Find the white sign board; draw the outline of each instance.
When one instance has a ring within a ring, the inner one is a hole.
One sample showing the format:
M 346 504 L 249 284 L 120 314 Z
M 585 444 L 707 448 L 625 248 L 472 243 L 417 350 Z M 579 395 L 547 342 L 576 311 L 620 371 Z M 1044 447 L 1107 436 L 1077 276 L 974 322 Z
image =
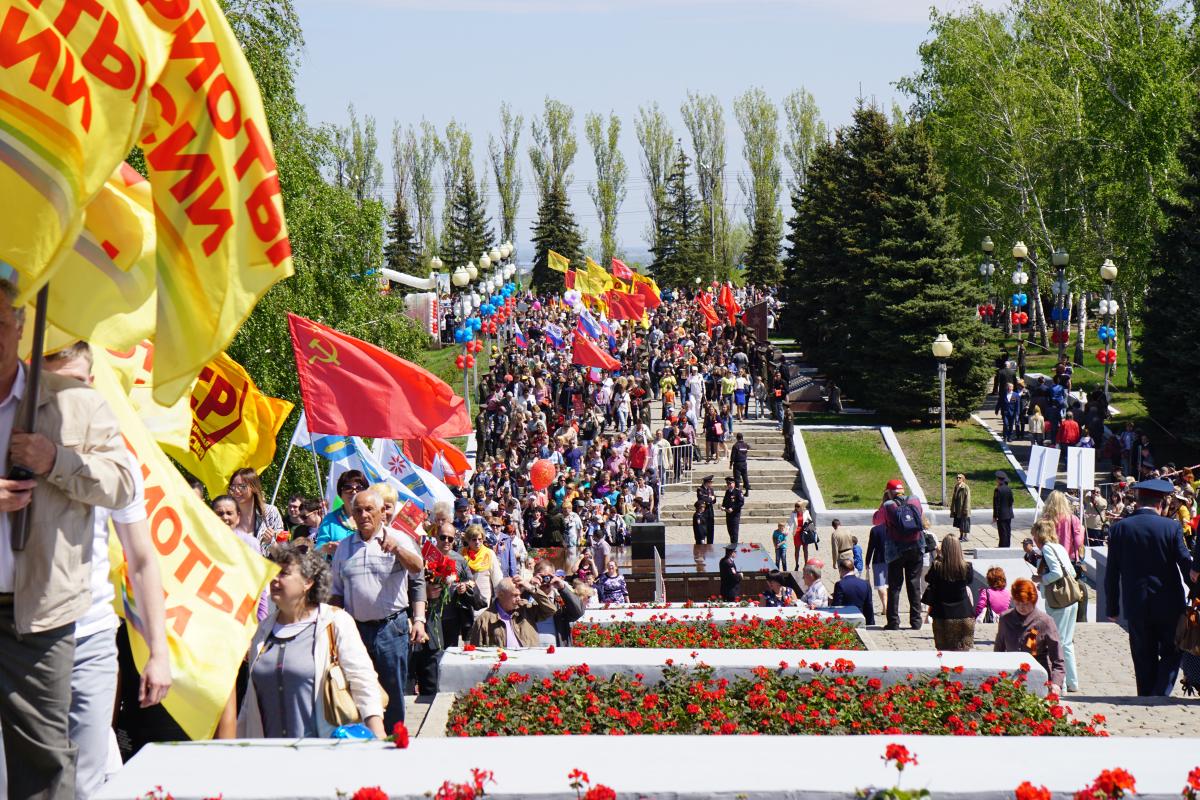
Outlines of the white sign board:
M 1084 447 L 1068 447 L 1067 452 L 1067 488 L 1078 489 L 1086 492 L 1094 487 L 1095 467 L 1095 449 Z
M 1058 448 L 1033 445 L 1030 452 L 1030 461 L 1027 468 L 1026 485 L 1046 489 L 1053 489 L 1056 481 L 1059 457 Z

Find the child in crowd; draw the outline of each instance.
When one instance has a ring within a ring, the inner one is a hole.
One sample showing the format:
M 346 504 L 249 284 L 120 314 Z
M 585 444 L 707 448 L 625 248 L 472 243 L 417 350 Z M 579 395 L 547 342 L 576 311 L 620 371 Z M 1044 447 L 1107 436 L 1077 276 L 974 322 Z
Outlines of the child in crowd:
M 778 570 L 786 570 L 787 556 L 787 534 L 785 530 L 786 523 L 781 522 L 777 524 L 776 530 L 772 532 L 772 539 L 775 550 L 775 565 Z
M 853 545 L 852 554 L 853 562 L 856 576 L 862 579 L 864 567 L 863 551 L 856 536 L 852 536 L 852 541 Z

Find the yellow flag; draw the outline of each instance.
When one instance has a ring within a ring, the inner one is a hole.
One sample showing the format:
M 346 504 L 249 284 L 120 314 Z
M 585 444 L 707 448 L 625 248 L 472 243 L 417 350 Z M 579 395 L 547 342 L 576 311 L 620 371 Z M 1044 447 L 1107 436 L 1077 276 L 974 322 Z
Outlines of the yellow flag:
M 243 367 L 223 352 L 202 370 L 191 391 L 191 430 L 187 447 L 183 449 L 164 445 L 164 450 L 189 472 L 204 482 L 211 497 L 224 493 L 230 477 L 237 469 L 248 466 L 261 472 L 274 460 L 277 434 L 294 406 L 288 401 L 267 396 L 259 391 Z
M 172 3 L 144 3 L 140 6 L 153 26 L 172 35 L 171 55 L 151 91 L 154 98 L 141 138 L 150 175 L 157 225 L 157 316 L 154 396 L 164 406 L 186 393 L 196 375 L 225 348 L 266 290 L 293 272 L 278 175 L 257 82 L 216 0 L 178 0 Z
M 552 270 L 564 273 L 568 272 L 570 260 L 552 250 L 548 250 L 547 265 Z
M 234 686 L 237 672 L 257 626 L 256 611 L 261 592 L 279 569 L 246 546 L 201 502 L 153 440 L 140 421 L 103 353 L 96 351 L 95 385 L 117 416 L 125 440 L 144 477 L 146 509 L 163 580 L 169 653 L 174 681 L 163 705 L 191 739 L 210 738 Z M 136 667 L 143 668 L 149 653 L 140 632 L 139 609 L 127 579 L 124 560 L 117 543 L 109 548 L 119 550 L 112 559 L 116 611 L 130 622 L 130 641 Z
M 589 257 L 586 260 L 588 279 L 592 287 L 596 289 L 596 294 L 602 294 L 612 289 L 613 285 L 613 278 L 604 268 L 597 264 Z
M 150 89 L 170 54 L 170 37 L 165 31 L 148 24 L 139 0 L 90 0 L 86 4 L 24 0 L 0 0 L 0 233 L 0 260 L 13 266 L 20 275 L 20 304 L 29 300 L 72 250 L 83 226 L 85 209 L 137 141 L 140 127 L 152 101 Z M 191 70 L 197 62 L 190 56 L 186 62 Z
M 133 347 L 121 350 L 108 349 L 105 355 L 140 419 L 157 443 L 163 448 L 186 451 L 191 437 L 192 412 L 190 392 L 170 406 L 161 406 L 153 400 L 153 380 L 154 345 L 150 340 L 144 340 Z

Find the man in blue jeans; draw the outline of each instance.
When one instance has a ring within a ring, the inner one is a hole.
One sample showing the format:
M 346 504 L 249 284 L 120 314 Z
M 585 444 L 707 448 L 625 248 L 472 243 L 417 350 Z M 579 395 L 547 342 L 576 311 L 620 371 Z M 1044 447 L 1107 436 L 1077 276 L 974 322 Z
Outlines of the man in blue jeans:
M 389 536 L 384 527 L 381 497 L 373 489 L 356 493 L 352 503 L 352 514 L 356 524 L 356 534 L 342 540 L 333 554 L 331 602 L 342 607 L 355 619 L 360 635 L 373 662 L 381 684 L 389 697 L 384 716 L 384 727 L 390 731 L 395 723 L 404 721 L 404 699 L 410 643 L 421 644 L 429 640 L 425 627 L 425 588 L 422 557 L 414 542 L 407 535 Z M 410 588 L 412 597 L 412 620 L 410 629 L 409 610 Z
M 919 498 L 906 496 L 903 482 L 894 478 L 887 483 L 882 504 L 875 513 L 872 525 L 885 525 L 884 544 L 884 555 L 887 566 L 887 579 L 886 630 L 898 630 L 900 626 L 899 619 L 899 600 L 901 585 L 905 585 L 908 599 L 910 628 L 920 630 L 922 621 L 920 598 L 925 539 L 922 532 L 918 531 L 915 535 L 901 525 L 898 512 L 904 506 L 911 506 L 919 519 L 923 519 L 923 509 Z

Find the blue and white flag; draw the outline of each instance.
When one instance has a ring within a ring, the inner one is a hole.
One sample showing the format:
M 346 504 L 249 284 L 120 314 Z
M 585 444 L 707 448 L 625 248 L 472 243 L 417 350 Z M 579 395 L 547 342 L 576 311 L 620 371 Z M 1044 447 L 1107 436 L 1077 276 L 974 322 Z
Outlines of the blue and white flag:
M 348 456 L 353 447 L 349 438 L 344 436 L 325 434 L 313 434 L 309 432 L 305 413 L 302 409 L 300 417 L 291 439 L 291 446 L 310 451 L 330 461 L 338 461 Z
M 562 328 L 555 324 L 547 324 L 544 329 L 547 338 L 555 348 L 560 349 L 564 346 L 564 334 Z
M 587 309 L 581 309 L 579 313 L 578 323 L 581 330 L 593 339 L 599 339 L 603 332 L 599 322 L 592 315 Z
M 528 346 L 528 342 L 524 334 L 514 320 L 513 327 L 513 338 L 516 345 L 525 350 Z
M 391 477 L 399 482 L 418 499 L 419 503 L 428 514 L 432 514 L 434 503 L 441 501 L 453 504 L 455 496 L 447 486 L 432 473 L 417 466 L 406 457 L 397 443 L 390 440 L 376 440 L 380 447 L 380 462 L 388 470 Z
M 338 478 L 346 471 L 355 470 L 361 471 L 369 484 L 385 483 L 392 486 L 397 492 L 400 502 L 410 500 L 425 507 L 421 499 L 384 467 L 360 437 L 349 437 L 348 446 L 340 458 L 331 460 L 325 498 L 332 506 L 338 498 L 336 487 Z

